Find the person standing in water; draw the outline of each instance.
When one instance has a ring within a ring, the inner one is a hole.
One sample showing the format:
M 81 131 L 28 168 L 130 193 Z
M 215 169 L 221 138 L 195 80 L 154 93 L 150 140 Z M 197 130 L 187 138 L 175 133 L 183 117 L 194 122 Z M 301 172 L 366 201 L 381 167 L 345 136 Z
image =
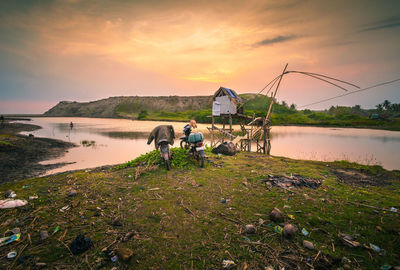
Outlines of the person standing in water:
M 70 128 L 72 131 L 73 126 L 73 122 L 71 120 L 70 124 Z

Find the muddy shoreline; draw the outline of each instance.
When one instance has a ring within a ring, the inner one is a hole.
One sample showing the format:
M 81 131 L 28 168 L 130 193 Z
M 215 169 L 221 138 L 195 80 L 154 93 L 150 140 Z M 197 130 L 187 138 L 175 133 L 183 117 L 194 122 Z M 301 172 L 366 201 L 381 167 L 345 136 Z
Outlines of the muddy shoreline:
M 38 138 L 31 136 L 26 136 L 17 133 L 24 131 L 31 131 L 42 128 L 40 126 L 28 124 L 5 122 L 0 128 L 0 184 L 5 182 L 16 181 L 39 176 L 43 174 L 48 170 L 56 168 L 65 165 L 65 163 L 47 164 L 46 166 L 38 163 L 42 161 L 56 158 L 63 155 L 70 148 L 76 146 L 72 143 L 46 138 Z

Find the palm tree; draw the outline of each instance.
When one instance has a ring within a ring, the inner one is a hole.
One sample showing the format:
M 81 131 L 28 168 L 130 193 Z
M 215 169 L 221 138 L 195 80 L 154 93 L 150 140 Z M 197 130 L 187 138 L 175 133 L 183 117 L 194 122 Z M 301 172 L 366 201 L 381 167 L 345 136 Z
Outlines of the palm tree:
M 387 100 L 385 100 L 382 104 L 382 106 L 386 109 L 384 110 L 389 110 L 390 108 L 391 102 Z
M 380 104 L 376 105 L 376 107 L 378 112 L 382 112 L 383 110 L 383 105 L 381 104 Z

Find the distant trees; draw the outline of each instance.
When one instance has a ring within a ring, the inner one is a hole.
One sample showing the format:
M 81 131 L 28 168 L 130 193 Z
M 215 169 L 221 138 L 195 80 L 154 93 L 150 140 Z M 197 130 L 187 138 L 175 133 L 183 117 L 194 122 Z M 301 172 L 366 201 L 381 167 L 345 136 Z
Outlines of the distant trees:
M 139 114 L 138 113 L 138 118 L 139 120 L 142 119 L 146 118 L 148 116 L 148 112 L 145 110 L 141 110 Z
M 386 100 L 380 104 L 376 105 L 376 108 L 378 112 L 384 112 L 382 111 L 391 112 L 400 112 L 400 103 L 391 103 L 390 101 Z

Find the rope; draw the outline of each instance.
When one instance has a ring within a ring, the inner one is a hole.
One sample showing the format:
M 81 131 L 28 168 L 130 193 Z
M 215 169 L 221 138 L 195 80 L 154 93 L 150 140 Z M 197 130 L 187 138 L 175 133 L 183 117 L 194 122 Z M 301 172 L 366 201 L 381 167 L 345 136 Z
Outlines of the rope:
M 372 86 L 357 90 L 343 94 L 329 98 L 318 101 L 298 107 L 299 108 L 301 108 L 314 105 L 317 104 L 328 101 L 345 96 L 356 93 L 372 89 L 378 87 L 394 83 L 395 82 L 400 81 L 400 77 L 399 79 L 397 79 L 380 83 Z

